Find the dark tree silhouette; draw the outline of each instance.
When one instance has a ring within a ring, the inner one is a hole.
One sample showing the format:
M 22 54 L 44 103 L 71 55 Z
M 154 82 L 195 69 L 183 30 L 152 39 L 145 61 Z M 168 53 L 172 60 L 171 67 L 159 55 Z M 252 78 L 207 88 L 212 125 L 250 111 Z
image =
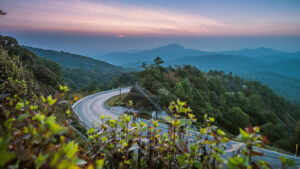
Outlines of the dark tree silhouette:
M 161 64 L 165 62 L 159 57 L 156 57 L 154 60 L 154 62 L 155 66 L 159 66 Z
M 7 13 L 1 10 L 0 11 L 0 17 L 2 15 L 6 15 Z

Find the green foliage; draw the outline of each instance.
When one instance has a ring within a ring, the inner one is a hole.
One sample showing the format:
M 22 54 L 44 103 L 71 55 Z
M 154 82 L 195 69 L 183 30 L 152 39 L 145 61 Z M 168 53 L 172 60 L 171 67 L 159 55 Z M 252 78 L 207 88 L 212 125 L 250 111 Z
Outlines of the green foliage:
M 65 135 L 67 130 L 67 128 L 57 123 L 56 118 L 53 114 L 56 110 L 53 106 L 58 107 L 58 101 L 63 99 L 68 88 L 65 86 L 61 86 L 61 92 L 59 92 L 53 97 L 50 95 L 46 97 L 38 97 L 39 93 L 35 84 L 32 80 L 32 76 L 30 72 L 22 66 L 17 56 L 10 57 L 4 50 L 0 49 L 1 80 L 3 81 L 1 84 L 1 94 L 6 93 L 5 97 L 0 98 L 1 107 L 0 108 L 0 156 L 1 160 L 0 167 L 9 168 L 15 167 L 20 168 L 72 168 L 77 167 L 78 158 L 76 156 L 78 149 L 75 148 L 78 147 L 77 143 L 72 142 L 68 142 Z
M 59 90 L 54 96 L 38 97 L 40 93 L 36 90 L 37 86 L 28 78 L 33 76 L 19 63 L 18 57 L 9 57 L 5 51 L 1 50 L 0 60 L 3 84 L 1 82 L 1 90 L 5 95 L 1 94 L 0 121 L 0 168 L 50 168 L 71 169 L 86 168 L 90 169 L 113 168 L 214 168 L 224 168 L 228 163 L 228 168 L 252 167 L 261 165 L 268 166 L 267 162 L 251 160 L 252 156 L 263 155 L 253 150 L 253 146 L 263 146 L 264 136 L 260 135 L 258 127 L 250 127 L 245 130 L 240 130 L 239 140 L 245 144 L 246 148 L 241 145 L 237 148 L 227 149 L 225 145 L 229 140 L 226 136 L 225 132 L 213 125 L 215 119 L 209 115 L 205 115 L 198 134 L 193 131 L 193 124 L 197 119 L 185 102 L 178 100 L 169 104 L 169 112 L 173 117 L 164 117 L 169 127 L 163 132 L 158 121 L 151 120 L 145 123 L 125 114 L 116 119 L 100 116 L 101 123 L 87 131 L 89 138 L 88 146 L 83 149 L 69 137 L 67 127 L 57 122 L 55 113 L 63 113 L 70 114 L 69 108 L 61 112 L 56 112 L 63 100 L 68 87 L 60 85 Z M 281 158 L 283 165 L 293 166 L 293 162 L 285 158 Z M 227 159 L 226 154 L 234 151 L 240 152 Z M 127 106 L 133 106 L 132 101 Z
M 249 116 L 242 111 L 240 107 L 233 107 L 226 113 L 224 113 L 224 115 L 229 122 L 231 124 L 228 127 L 233 134 L 237 134 L 238 132 L 237 128 L 244 128 L 248 126 L 249 126 Z
M 52 88 L 57 88 L 57 85 L 63 81 L 63 77 L 61 71 L 61 67 L 57 64 L 49 60 L 41 58 L 39 58 L 33 53 L 19 45 L 16 39 L 13 38 L 8 36 L 4 36 L 0 35 L 0 46 L 7 50 L 9 56 L 11 57 L 18 56 L 21 62 L 31 71 L 34 76 L 34 80 L 35 78 L 41 85 L 41 86 L 45 85 L 46 86 L 52 86 Z M 50 93 L 46 91 L 45 93 Z
M 225 145 L 229 140 L 226 136 L 225 132 L 212 125 L 214 118 L 204 115 L 203 124 L 198 133 L 193 131 L 192 122 L 196 120 L 189 107 L 183 102 L 177 100 L 177 102 L 171 102 L 169 106 L 171 117 L 164 117 L 168 124 L 167 133 L 159 125 L 158 121 L 150 120 L 148 124 L 142 121 L 137 121 L 131 116 L 124 114 L 117 119 L 113 119 L 101 116 L 101 121 L 95 128 L 91 128 L 88 133 L 93 150 L 89 152 L 93 159 L 99 159 L 103 160 L 103 167 L 106 168 L 223 168 L 226 166 L 231 169 L 246 168 L 271 168 L 268 162 L 252 159 L 257 156 L 263 156 L 263 153 L 254 149 L 254 147 L 263 147 L 265 142 L 269 143 L 265 136 L 260 134 L 260 128 L 249 126 L 245 131 L 240 128 L 240 134 L 237 139 L 242 143 L 228 149 Z M 288 158 L 282 163 L 293 163 Z
M 105 62 L 93 59 L 89 57 L 73 54 L 62 51 L 47 50 L 43 49 L 28 47 L 24 47 L 34 53 L 42 59 L 46 60 L 50 59 L 52 63 L 54 62 L 62 67 L 62 73 L 64 77 L 64 81 L 74 90 L 80 90 L 84 92 L 92 92 L 96 90 L 107 89 L 111 89 L 110 85 L 104 83 L 108 82 L 115 76 L 120 75 L 124 71 L 122 67 L 115 66 Z M 93 86 L 93 90 L 89 89 Z M 110 86 L 106 88 L 106 86 Z
M 239 134 L 239 128 L 244 128 L 250 124 L 254 125 L 263 126 L 268 123 L 276 124 L 276 129 L 283 138 L 287 140 L 292 140 L 289 145 L 284 145 L 280 137 L 275 138 L 271 137 L 272 143 L 278 147 L 291 151 L 294 151 L 294 144 L 296 139 L 294 129 L 297 120 L 300 119 L 300 109 L 287 101 L 281 97 L 277 96 L 272 90 L 258 82 L 247 81 L 231 74 L 233 73 L 226 74 L 220 71 L 216 71 L 202 72 L 196 68 L 189 65 L 170 67 L 163 67 L 156 64 L 148 65 L 144 65 L 145 70 L 138 73 L 138 82 L 143 89 L 155 97 L 150 99 L 156 100 L 162 107 L 166 109 L 170 101 L 178 98 L 187 101 L 195 113 L 196 119 L 201 119 L 206 113 L 210 116 L 215 117 L 217 125 L 229 132 L 233 134 Z M 139 108 L 152 110 L 153 106 L 149 105 L 149 101 L 139 95 L 138 91 L 134 88 L 128 96 L 128 100 L 133 100 L 135 104 L 134 106 Z M 282 130 L 286 131 L 286 135 L 281 135 Z

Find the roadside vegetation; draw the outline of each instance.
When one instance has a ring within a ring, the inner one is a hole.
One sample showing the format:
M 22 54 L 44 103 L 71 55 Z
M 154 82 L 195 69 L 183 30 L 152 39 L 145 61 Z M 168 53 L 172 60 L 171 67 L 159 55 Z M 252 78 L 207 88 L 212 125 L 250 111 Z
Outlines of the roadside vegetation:
M 166 112 L 170 102 L 178 99 L 187 101 L 194 113 L 197 119 L 203 119 L 205 113 L 216 119 L 215 123 L 226 132 L 235 135 L 239 134 L 239 128 L 244 128 L 251 124 L 252 125 L 261 126 L 262 133 L 268 137 L 271 141 L 273 146 L 291 152 L 295 152 L 295 144 L 299 144 L 300 136 L 296 131 L 296 126 L 299 125 L 300 113 L 300 109 L 281 97 L 275 94 L 271 89 L 266 86 L 254 81 L 247 81 L 231 74 L 225 74 L 224 72 L 216 71 L 203 72 L 196 68 L 189 65 L 182 66 L 166 67 L 160 66 L 164 62 L 158 57 L 153 64 L 148 65 L 144 64 L 144 70 L 138 73 L 137 81 L 139 86 L 150 95 L 151 99 L 158 103 Z M 128 95 L 127 100 L 133 100 L 135 107 L 141 109 L 155 110 L 154 106 L 134 87 Z
M 123 93 L 125 94 L 118 95 L 111 98 L 106 101 L 106 105 L 110 107 L 115 106 L 127 106 L 127 103 L 125 99 L 127 97 L 128 93 Z

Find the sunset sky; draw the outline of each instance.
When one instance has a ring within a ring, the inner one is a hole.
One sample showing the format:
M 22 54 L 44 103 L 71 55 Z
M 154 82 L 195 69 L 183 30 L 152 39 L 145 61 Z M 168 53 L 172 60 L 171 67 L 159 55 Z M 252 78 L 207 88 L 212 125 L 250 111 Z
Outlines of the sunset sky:
M 0 0 L 0 8 L 8 14 L 0 18 L 0 34 L 15 36 L 24 45 L 75 52 L 87 55 L 95 55 L 111 51 L 138 49 L 146 49 L 170 43 L 180 43 L 189 48 L 195 48 L 205 50 L 227 50 L 247 47 L 252 48 L 262 46 L 291 51 L 300 50 L 300 0 L 294 0 L 184 0 L 121 0 L 117 1 L 107 0 Z

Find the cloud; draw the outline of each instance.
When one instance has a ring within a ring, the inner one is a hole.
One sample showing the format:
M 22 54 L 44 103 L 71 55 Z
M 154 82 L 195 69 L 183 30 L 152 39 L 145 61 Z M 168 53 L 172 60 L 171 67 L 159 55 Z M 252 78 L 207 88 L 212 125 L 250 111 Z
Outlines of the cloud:
M 106 3 L 96 0 L 0 0 L 2 7 L 8 14 L 0 19 L 0 32 L 24 31 L 35 32 L 50 32 L 68 34 L 79 34 L 112 36 L 122 38 L 137 36 L 166 37 L 222 36 L 263 36 L 274 35 L 278 36 L 285 35 L 300 35 L 300 22 L 292 18 L 280 18 L 281 14 L 270 17 L 265 16 L 257 17 L 236 14 L 232 16 L 219 17 L 217 20 L 201 16 L 201 15 L 153 7 L 137 6 L 126 4 L 121 4 L 110 1 Z M 225 22 L 225 17 L 231 17 L 233 20 Z
M 183 13 L 181 12 L 127 5 L 124 5 L 112 3 L 102 3 L 98 1 L 76 0 L 24 0 L 20 1 L 14 0 L 4 0 L 4 7 L 9 14 L 0 19 L 2 29 L 21 31 L 34 31 L 78 33 L 104 35 L 111 35 L 123 38 L 129 36 L 156 36 L 186 36 L 209 35 L 214 35 L 221 32 L 220 30 L 226 28 L 226 25 L 217 21 L 197 15 Z

